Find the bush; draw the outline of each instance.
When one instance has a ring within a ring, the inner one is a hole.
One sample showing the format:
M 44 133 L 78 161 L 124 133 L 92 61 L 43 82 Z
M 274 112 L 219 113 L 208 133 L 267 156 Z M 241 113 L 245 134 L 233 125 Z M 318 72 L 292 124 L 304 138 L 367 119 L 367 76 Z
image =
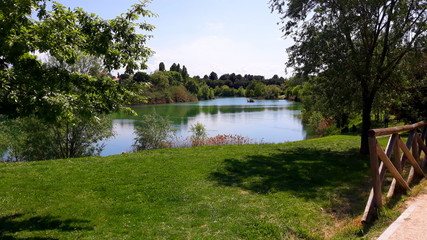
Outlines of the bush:
M 186 102 L 197 101 L 197 98 L 193 95 L 183 86 L 174 86 L 169 88 L 169 95 L 173 103 L 174 102 Z
M 3 122 L 0 127 L 0 130 L 3 134 L 4 141 L 2 147 L 9 150 L 9 155 L 6 160 L 9 161 L 30 161 L 54 159 L 65 158 L 72 158 L 98 155 L 103 149 L 105 144 L 101 141 L 113 136 L 111 121 L 105 117 L 98 117 L 89 119 L 83 118 L 78 118 L 71 121 L 61 121 L 54 123 L 48 123 L 34 117 L 27 117 Z
M 164 148 L 172 147 L 172 140 L 175 134 L 175 130 L 168 119 L 160 116 L 156 113 L 143 116 L 142 120 L 135 126 L 135 134 L 138 136 L 135 138 L 135 142 L 133 146 L 137 151 L 144 150 Z
M 253 140 L 249 138 L 238 135 L 229 135 L 223 134 L 221 135 L 216 135 L 218 136 L 208 138 L 205 142 L 205 145 L 238 145 L 249 144 L 253 143 Z
M 207 135 L 205 126 L 201 123 L 197 123 L 193 125 L 192 124 L 190 131 L 191 129 L 192 134 L 190 138 L 193 147 L 194 146 L 200 146 L 204 145 L 208 135 Z

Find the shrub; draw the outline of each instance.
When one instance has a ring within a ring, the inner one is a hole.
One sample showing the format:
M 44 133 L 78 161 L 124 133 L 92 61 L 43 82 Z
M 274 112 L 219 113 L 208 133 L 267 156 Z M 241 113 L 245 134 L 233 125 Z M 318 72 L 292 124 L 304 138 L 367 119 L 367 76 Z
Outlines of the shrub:
M 191 137 L 190 138 L 192 145 L 193 146 L 199 146 L 204 145 L 205 142 L 208 136 L 206 132 L 206 130 L 205 126 L 201 123 L 197 123 L 193 125 L 192 125 L 190 130 L 192 133 Z
M 169 88 L 169 92 L 172 102 L 186 102 L 197 101 L 197 98 L 190 93 L 184 86 L 174 86 Z
M 133 146 L 137 151 L 144 150 L 164 148 L 172 147 L 172 140 L 175 134 L 175 130 L 168 119 L 160 116 L 156 112 L 148 115 L 143 116 L 142 120 L 135 126 L 135 134 L 138 136 L 135 138 L 135 142 Z
M 205 142 L 205 145 L 238 145 L 249 144 L 253 143 L 253 140 L 249 138 L 238 135 L 232 135 L 222 134 L 220 135 L 216 135 L 218 136 L 208 138 Z
M 8 161 L 31 161 L 52 159 L 65 158 L 72 158 L 98 155 L 103 149 L 105 145 L 102 141 L 113 136 L 112 125 L 111 121 L 105 117 L 88 118 L 77 118 L 71 121 L 58 121 L 55 123 L 48 123 L 34 117 L 27 117 L 8 121 L 2 123 L 0 129 L 3 134 L 4 141 L 2 147 L 9 150 Z

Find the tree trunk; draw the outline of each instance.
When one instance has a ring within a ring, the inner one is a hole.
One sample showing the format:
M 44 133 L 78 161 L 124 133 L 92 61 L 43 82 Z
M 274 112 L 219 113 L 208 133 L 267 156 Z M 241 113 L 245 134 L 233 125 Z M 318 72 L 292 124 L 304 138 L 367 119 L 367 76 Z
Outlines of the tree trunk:
M 365 155 L 369 154 L 368 129 L 369 131 L 371 128 L 371 114 L 374 96 L 373 98 L 373 94 L 369 94 L 365 93 L 364 92 L 362 101 L 363 101 L 362 122 L 362 131 L 361 138 L 360 153 Z

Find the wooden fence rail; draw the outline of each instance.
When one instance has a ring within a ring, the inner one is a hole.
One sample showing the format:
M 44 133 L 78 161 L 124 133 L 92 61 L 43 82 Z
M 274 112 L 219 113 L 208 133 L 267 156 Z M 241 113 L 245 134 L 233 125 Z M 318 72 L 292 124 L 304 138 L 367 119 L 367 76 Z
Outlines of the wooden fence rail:
M 388 170 L 393 178 L 387 193 L 387 198 L 391 198 L 397 190 L 404 191 L 410 190 L 411 183 L 417 178 L 424 178 L 425 174 L 423 170 L 427 163 L 427 139 L 427 121 L 422 121 L 411 125 L 401 126 L 397 127 L 377 129 L 373 129 L 369 131 L 369 140 L 370 162 L 372 178 L 372 187 L 362 219 L 363 223 L 369 222 L 374 214 L 376 213 L 375 209 L 381 208 L 383 204 L 382 188 L 385 182 L 385 175 Z M 377 138 L 378 136 L 390 135 L 389 141 L 384 151 L 378 143 Z M 400 134 L 410 132 L 406 144 L 402 140 Z M 405 181 L 404 174 L 403 174 L 406 164 L 410 164 L 410 168 Z M 419 158 L 424 151 L 424 159 Z

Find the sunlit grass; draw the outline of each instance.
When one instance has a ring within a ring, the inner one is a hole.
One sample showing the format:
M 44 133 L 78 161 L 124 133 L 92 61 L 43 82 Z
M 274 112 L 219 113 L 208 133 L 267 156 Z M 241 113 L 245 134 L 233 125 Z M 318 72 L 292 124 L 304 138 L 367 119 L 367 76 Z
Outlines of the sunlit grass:
M 181 149 L 164 149 L 112 156 L 24 163 L 9 163 L 0 165 L 0 239 L 7 239 L 304 239 L 323 239 L 327 238 L 346 239 L 355 238 L 363 233 L 359 222 L 369 191 L 369 158 L 358 155 L 359 136 L 334 136 L 324 138 L 281 144 L 226 146 L 212 146 Z

